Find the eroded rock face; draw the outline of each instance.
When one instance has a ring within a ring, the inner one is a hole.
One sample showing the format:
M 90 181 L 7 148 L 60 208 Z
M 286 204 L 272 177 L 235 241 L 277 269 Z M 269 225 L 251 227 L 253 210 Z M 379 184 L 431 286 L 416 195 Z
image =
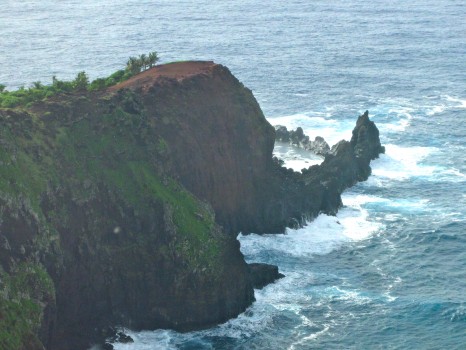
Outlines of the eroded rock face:
M 166 78 L 156 80 L 136 91 L 143 101 L 145 109 L 166 143 L 168 156 L 172 165 L 171 172 L 190 191 L 200 198 L 211 204 L 215 211 L 217 221 L 230 233 L 236 236 L 239 231 L 253 231 L 260 226 L 262 220 L 260 212 L 260 196 L 264 188 L 264 178 L 271 167 L 274 142 L 274 129 L 266 120 L 257 102 L 249 89 L 245 88 L 224 66 L 210 64 L 203 73 L 182 79 Z

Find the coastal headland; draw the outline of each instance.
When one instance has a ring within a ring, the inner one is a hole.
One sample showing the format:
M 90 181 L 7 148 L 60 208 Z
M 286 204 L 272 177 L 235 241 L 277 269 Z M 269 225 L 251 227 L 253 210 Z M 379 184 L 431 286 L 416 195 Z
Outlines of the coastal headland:
M 0 109 L 0 292 L 0 349 L 86 349 L 103 338 L 109 327 L 120 326 L 136 329 L 170 328 L 183 331 L 204 328 L 223 322 L 243 312 L 254 300 L 254 287 L 261 287 L 281 276 L 272 265 L 246 263 L 236 238 L 237 233 L 283 233 L 286 227 L 298 227 L 321 213 L 335 214 L 342 204 L 340 194 L 358 181 L 366 180 L 370 174 L 370 161 L 383 152 L 377 128 L 366 112 L 358 118 L 350 141 L 342 141 L 332 147 L 321 164 L 296 172 L 286 168 L 272 155 L 276 133 L 264 116 L 252 93 L 223 66 L 212 62 L 181 62 L 156 66 L 108 88 L 95 90 L 60 93 L 22 107 Z

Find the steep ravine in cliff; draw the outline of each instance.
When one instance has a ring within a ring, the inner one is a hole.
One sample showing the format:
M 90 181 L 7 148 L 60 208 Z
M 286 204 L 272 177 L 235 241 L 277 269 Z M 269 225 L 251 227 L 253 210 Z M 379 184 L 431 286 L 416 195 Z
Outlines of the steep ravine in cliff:
M 284 168 L 272 156 L 275 134 L 252 94 L 225 67 L 209 62 L 186 62 L 155 67 L 105 91 L 58 95 L 24 109 L 0 109 L 0 261 L 1 267 L 0 344 L 16 349 L 84 349 L 99 338 L 107 326 L 120 325 L 136 329 L 170 328 L 184 330 L 206 327 L 226 320 L 244 311 L 254 300 L 253 285 L 258 285 L 257 266 L 251 272 L 242 255 L 235 237 L 238 232 L 279 233 L 287 226 L 300 224 L 322 212 L 335 213 L 341 204 L 340 193 L 357 181 L 365 180 L 370 173 L 369 162 L 383 150 L 378 139 L 378 130 L 365 114 L 359 118 L 351 142 L 342 141 L 320 166 L 312 167 L 300 174 Z

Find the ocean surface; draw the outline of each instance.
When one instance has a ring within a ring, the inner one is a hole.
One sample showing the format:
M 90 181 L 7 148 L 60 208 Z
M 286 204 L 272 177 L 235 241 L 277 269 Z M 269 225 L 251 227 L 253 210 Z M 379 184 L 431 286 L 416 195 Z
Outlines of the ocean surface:
M 207 330 L 182 334 L 168 330 L 138 332 L 128 331 L 135 341 L 131 344 L 115 344 L 117 350 L 142 349 L 466 349 L 466 2 L 462 0 L 363 1 L 359 0 L 218 1 L 80 0 L 3 0 L 0 14 L 0 82 L 12 89 L 39 80 L 47 84 L 53 75 L 68 80 L 84 69 L 93 78 L 108 75 L 123 66 L 129 56 L 158 50 L 163 62 L 192 59 L 214 60 L 227 66 L 255 95 L 269 121 L 289 127 L 301 126 L 310 137 L 321 135 L 331 144 L 350 137 L 358 115 L 367 109 L 379 128 L 386 153 L 372 163 L 373 174 L 368 181 L 358 184 L 343 194 L 344 206 L 336 217 L 322 215 L 302 229 L 289 231 L 284 235 L 238 235 L 242 251 L 248 261 L 277 264 L 286 277 L 256 293 L 257 302 L 236 319 Z M 281 146 L 276 148 L 276 154 L 297 171 L 321 160 L 310 154 Z

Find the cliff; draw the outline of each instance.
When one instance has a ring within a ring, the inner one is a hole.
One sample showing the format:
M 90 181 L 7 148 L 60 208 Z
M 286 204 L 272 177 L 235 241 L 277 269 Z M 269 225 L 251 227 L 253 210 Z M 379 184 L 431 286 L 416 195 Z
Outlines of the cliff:
M 285 227 L 299 224 L 322 211 L 332 213 L 341 205 L 340 193 L 344 188 L 368 176 L 370 159 L 380 151 L 378 138 L 367 117 L 361 117 L 351 142 L 342 143 L 320 168 L 311 168 L 303 174 L 284 169 L 272 156 L 275 132 L 265 118 L 252 94 L 225 67 L 209 62 L 185 62 L 155 67 L 105 91 L 69 93 L 55 96 L 24 109 L 0 109 L 0 276 L 0 344 L 9 349 L 65 349 L 84 349 L 100 338 L 107 326 L 120 325 L 136 329 L 170 328 L 184 330 L 206 327 L 239 315 L 254 300 L 253 287 L 266 284 L 261 270 L 266 271 L 269 281 L 279 276 L 278 271 L 259 265 L 247 267 L 235 237 L 238 232 L 282 232 Z

